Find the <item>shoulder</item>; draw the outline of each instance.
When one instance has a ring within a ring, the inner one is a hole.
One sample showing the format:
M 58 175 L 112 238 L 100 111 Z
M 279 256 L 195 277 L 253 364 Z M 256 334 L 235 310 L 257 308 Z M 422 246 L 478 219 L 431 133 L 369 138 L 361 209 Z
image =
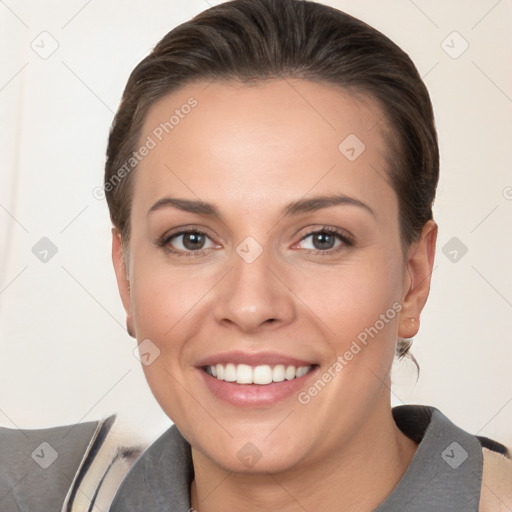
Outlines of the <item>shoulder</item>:
M 126 431 L 126 425 L 121 425 L 115 414 L 101 420 L 43 429 L 24 430 L 0 427 L 0 492 L 2 512 L 30 512 L 44 510 L 70 510 L 75 506 L 85 510 L 91 510 L 95 505 L 100 510 L 107 510 L 116 491 L 123 478 L 147 444 L 138 442 L 140 436 Z
M 464 454 L 464 460 L 468 459 L 468 462 L 464 462 L 467 478 L 463 481 L 471 485 L 471 492 L 475 494 L 475 506 L 479 501 L 478 512 L 499 512 L 506 510 L 512 510 L 512 465 L 511 450 L 503 444 L 487 437 L 470 434 L 454 424 L 436 407 L 421 405 L 402 405 L 392 409 L 394 419 L 401 430 L 409 437 L 419 443 L 427 440 L 428 446 L 435 450 L 443 448 L 451 438 L 456 439 L 467 452 L 459 448 Z M 454 447 L 450 444 L 443 452 L 445 458 L 452 458 L 456 455 Z M 443 445 L 436 442 L 444 436 Z
M 188 510 L 190 506 L 189 490 L 193 477 L 193 468 L 190 445 L 183 437 L 175 425 L 174 424 L 147 448 L 129 471 L 118 490 L 112 503 L 110 512 L 147 512 L 151 510 L 164 510 L 168 503 L 173 503 L 176 510 Z
M 98 427 L 99 422 L 88 422 L 86 423 L 50 428 L 25 430 L 0 427 L 0 496 L 2 496 L 2 511 L 30 510 L 59 510 L 70 486 L 69 475 L 74 475 L 79 466 L 85 452 Z M 52 492 L 47 492 L 50 481 Z

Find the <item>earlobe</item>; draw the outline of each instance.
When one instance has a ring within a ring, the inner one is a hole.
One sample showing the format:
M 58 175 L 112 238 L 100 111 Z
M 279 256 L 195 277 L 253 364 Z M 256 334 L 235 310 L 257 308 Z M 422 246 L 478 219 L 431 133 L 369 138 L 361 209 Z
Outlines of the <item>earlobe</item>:
M 125 260 L 123 253 L 121 234 L 117 228 L 112 228 L 112 259 L 119 291 L 120 295 L 126 315 L 126 323 L 128 334 L 135 338 L 135 331 L 133 327 L 133 322 L 131 312 L 130 284 L 127 266 Z
M 417 334 L 420 324 L 420 316 L 429 295 L 431 278 L 433 268 L 437 235 L 437 225 L 433 220 L 429 220 L 425 225 L 423 229 L 419 240 L 413 243 L 409 249 L 406 263 L 408 276 L 406 280 L 404 292 L 402 299 L 402 310 L 400 314 L 399 330 L 398 335 L 402 338 L 411 338 Z

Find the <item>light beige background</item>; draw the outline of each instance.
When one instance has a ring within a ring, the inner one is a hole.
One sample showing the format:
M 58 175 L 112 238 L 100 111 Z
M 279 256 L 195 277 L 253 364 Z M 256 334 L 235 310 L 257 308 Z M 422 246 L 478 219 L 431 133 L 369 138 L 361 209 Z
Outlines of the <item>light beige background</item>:
M 110 225 L 105 201 L 94 198 L 93 190 L 101 184 L 108 129 L 130 70 L 168 30 L 208 7 L 213 2 L 160 0 L 123 2 L 111 0 L 36 1 L 8 0 L 0 3 L 1 64 L 0 79 L 0 425 L 27 428 L 86 421 L 118 411 L 127 422 L 153 436 L 171 423 L 153 399 L 133 351 L 137 344 L 125 333 L 124 316 L 110 262 Z M 412 350 L 423 369 L 417 382 L 410 363 L 396 365 L 393 376 L 393 404 L 416 403 L 435 405 L 462 429 L 512 444 L 512 31 L 512 1 L 416 0 L 333 0 L 326 2 L 364 20 L 392 38 L 413 58 L 429 89 L 435 108 L 442 155 L 441 179 L 434 211 L 440 229 L 431 296 Z M 59 248 L 57 254 L 44 264 L 31 251 L 40 238 L 47 237 Z M 443 252 L 444 246 L 455 236 L 469 251 L 454 263 Z M 59 48 L 45 60 L 32 50 L 49 51 L 54 43 Z M 466 43 L 470 46 L 456 58 Z

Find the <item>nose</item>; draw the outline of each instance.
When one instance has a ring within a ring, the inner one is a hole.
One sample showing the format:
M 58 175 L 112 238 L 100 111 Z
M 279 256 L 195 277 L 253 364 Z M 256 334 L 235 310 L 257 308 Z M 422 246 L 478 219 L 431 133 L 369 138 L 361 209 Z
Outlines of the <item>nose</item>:
M 227 326 L 235 326 L 241 331 L 248 333 L 267 328 L 273 328 L 290 323 L 294 320 L 296 312 L 293 294 L 286 282 L 287 280 L 275 259 L 271 257 L 270 250 L 265 249 L 256 259 L 246 258 L 243 252 L 233 253 L 231 270 L 216 288 L 214 315 L 216 321 Z

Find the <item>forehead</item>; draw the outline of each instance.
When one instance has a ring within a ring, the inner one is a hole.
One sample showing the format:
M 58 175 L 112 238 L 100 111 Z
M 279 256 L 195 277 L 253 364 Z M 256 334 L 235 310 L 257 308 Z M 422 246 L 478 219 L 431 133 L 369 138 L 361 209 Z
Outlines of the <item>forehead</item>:
M 385 122 L 381 109 L 369 98 L 354 95 L 336 86 L 302 80 L 267 80 L 256 85 L 220 82 L 190 84 L 161 99 L 148 110 L 139 142 L 151 148 L 140 162 L 135 177 L 134 202 L 146 204 L 166 194 L 224 203 L 227 208 L 234 201 L 243 201 L 245 205 L 297 199 L 311 191 L 322 193 L 337 191 L 366 197 L 370 201 L 390 202 L 396 199 L 386 179 L 386 145 L 383 133 Z

